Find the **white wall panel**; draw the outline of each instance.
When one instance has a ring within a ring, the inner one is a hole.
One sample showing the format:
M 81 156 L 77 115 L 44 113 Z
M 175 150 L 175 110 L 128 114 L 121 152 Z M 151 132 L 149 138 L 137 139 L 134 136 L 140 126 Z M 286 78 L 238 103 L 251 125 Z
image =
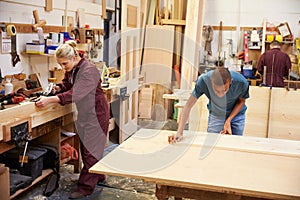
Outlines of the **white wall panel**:
M 67 3 L 68 11 L 74 12 L 77 11 L 78 8 L 83 8 L 85 9 L 85 13 L 89 14 L 100 15 L 102 14 L 102 7 L 100 4 L 96 3 L 92 3 L 87 1 L 77 0 L 68 0 L 68 5 Z M 53 9 L 56 9 L 65 10 L 65 0 L 53 0 Z
M 53 10 L 48 12 L 44 11 L 45 4 L 45 0 L 5 0 L 0 2 L 0 22 L 6 22 L 30 24 L 34 24 L 33 10 L 38 10 L 40 20 L 41 19 L 45 19 L 48 25 L 62 26 L 62 16 L 64 16 L 65 10 L 65 0 L 53 0 Z M 10 54 L 0 54 L 0 66 L 3 76 L 11 74 L 24 73 L 28 74 L 33 73 L 31 66 L 32 64 L 36 65 L 41 76 L 43 82 L 46 83 L 49 74 L 48 70 L 58 65 L 57 64 L 54 58 L 50 58 L 43 56 L 30 56 L 22 54 L 25 50 L 26 43 L 38 39 L 37 34 L 31 34 L 17 33 L 17 51 L 21 58 L 21 62 L 17 63 L 15 67 L 12 67 Z M 68 11 L 67 15 L 73 17 L 75 23 L 77 8 L 84 8 L 85 12 L 85 21 L 93 28 L 103 28 L 103 21 L 101 17 L 102 13 L 102 7 L 100 3 L 92 3 L 94 0 L 68 0 Z
M 8 2 L 0 2 L 0 21 L 3 22 L 23 23 L 30 23 L 28 24 L 34 23 L 34 20 L 32 11 L 35 10 L 39 10 L 39 7 L 36 7 L 28 5 L 16 4 Z M 40 13 L 40 19 L 42 19 L 42 13 Z
M 16 4 L 26 5 L 37 6 L 37 7 L 40 6 L 44 7 L 45 5 L 45 0 L 25 0 L 27 1 L 21 0 L 1 0 L 4 2 L 8 2 Z

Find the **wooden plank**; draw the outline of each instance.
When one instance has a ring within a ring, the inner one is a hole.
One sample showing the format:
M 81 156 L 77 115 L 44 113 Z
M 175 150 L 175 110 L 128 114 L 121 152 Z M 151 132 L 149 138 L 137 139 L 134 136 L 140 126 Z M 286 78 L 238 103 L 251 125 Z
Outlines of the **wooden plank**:
M 139 106 L 139 118 L 147 119 L 151 119 L 152 105 L 153 89 L 149 87 L 150 88 L 142 88 L 140 93 Z
M 207 108 L 208 100 L 209 102 L 208 98 L 204 95 L 202 95 L 197 101 L 195 105 L 193 107 L 190 112 L 189 121 L 189 130 L 192 131 L 198 131 L 205 132 L 207 131 L 208 121 L 209 112 Z
M 186 21 L 185 20 L 173 19 L 161 19 L 161 24 L 164 25 L 179 25 L 184 26 L 186 25 Z
M 17 33 L 37 33 L 37 32 L 33 30 L 33 24 L 24 24 L 16 23 L 0 22 L 0 24 L 11 25 L 15 25 Z M 58 32 L 63 32 L 65 31 L 65 27 L 62 26 L 46 25 L 42 27 L 43 29 L 43 33 Z M 104 31 L 103 29 L 95 28 L 91 28 L 96 31 L 100 31 L 101 35 L 104 35 Z M 68 30 L 66 31 L 71 32 L 72 27 L 67 27 Z
M 171 102 L 164 99 L 163 96 L 163 95 L 171 92 L 169 88 L 164 87 L 163 85 L 155 84 L 151 84 L 151 86 L 149 87 L 153 88 L 153 93 L 152 112 L 152 119 L 156 121 L 165 121 L 171 116 L 170 107 Z
M 163 98 L 177 100 L 186 100 L 184 101 L 188 100 L 188 99 L 191 94 L 192 90 L 187 90 L 177 89 L 172 90 L 174 91 L 173 94 L 165 94 L 164 93 Z
M 33 28 L 33 24 L 24 24 L 16 23 L 0 22 L 0 24 L 10 25 L 14 25 L 16 28 L 17 33 L 37 33 Z M 43 31 L 44 33 L 57 32 L 64 32 L 66 27 L 60 26 L 44 25 L 46 26 L 43 26 Z M 72 31 L 71 30 L 71 27 L 68 27 L 68 32 Z
M 261 26 L 257 27 L 258 26 L 255 26 L 251 27 L 240 27 L 241 32 L 243 30 L 245 31 L 257 29 L 256 30 L 262 29 L 262 28 Z M 222 26 L 222 30 L 225 31 L 236 31 L 237 29 L 237 27 L 235 26 Z M 214 30 L 220 30 L 220 26 L 212 26 Z
M 150 5 L 148 14 L 147 23 L 149 25 L 153 25 L 154 23 L 155 14 L 156 8 L 156 1 L 158 0 L 150 0 Z
M 53 10 L 53 1 L 51 0 L 45 0 L 45 11 L 48 12 Z
M 145 84 L 156 83 L 164 86 L 170 88 L 171 84 L 172 72 L 173 52 L 174 40 L 174 26 L 147 25 L 146 30 L 145 43 L 144 48 L 144 52 L 141 73 L 145 78 Z
M 244 135 L 249 136 L 263 137 L 267 137 L 267 130 L 269 107 L 269 103 L 270 97 L 269 95 L 270 89 L 267 87 L 250 86 L 249 89 L 249 93 L 250 97 L 246 101 L 247 108 L 246 113 L 246 117 Z
M 106 6 L 106 0 L 102 0 L 102 19 L 107 19 Z
M 181 69 L 182 43 L 184 32 L 183 32 L 185 24 L 185 20 L 182 18 L 186 18 L 183 15 L 184 10 L 183 12 L 184 7 L 183 2 L 182 0 L 176 0 L 172 3 L 174 3 L 173 7 L 174 7 L 172 15 L 172 20 L 184 22 L 183 26 L 182 26 L 178 24 L 175 27 L 175 44 L 174 53 L 175 51 L 174 66 L 176 79 L 178 83 L 178 87 L 180 87 L 180 76 L 179 69 Z M 178 71 L 175 69 L 178 68 Z
M 145 33 L 147 21 L 148 21 L 149 13 L 150 6 L 151 0 L 145 0 L 145 3 L 143 4 L 141 4 L 141 25 L 140 29 L 141 27 L 140 36 L 140 47 L 141 51 L 140 56 L 140 60 L 139 60 L 142 65 L 143 50 L 144 46 Z
M 284 88 L 274 88 L 273 86 L 272 90 L 270 110 L 270 120 L 269 131 L 270 129 L 269 136 L 271 138 L 279 138 L 296 140 L 300 140 L 300 125 L 299 121 L 300 117 L 299 107 L 300 91 L 298 90 L 292 90 L 288 91 Z
M 167 136 L 171 134 L 175 134 L 175 131 L 160 131 L 148 129 L 141 129 L 90 169 L 94 173 L 101 173 L 136 178 L 141 178 L 146 181 L 153 182 L 157 184 L 209 191 L 228 193 L 249 196 L 274 199 L 300 199 L 300 174 L 298 173 L 300 165 L 300 142 L 296 141 L 265 138 L 247 137 L 189 132 L 184 132 L 185 137 L 183 141 L 173 145 L 168 144 Z M 200 159 L 200 153 L 203 148 L 207 148 L 210 144 L 206 142 L 208 135 L 214 135 L 218 136 L 217 141 L 211 149 L 208 154 Z
M 186 23 L 185 32 L 185 36 L 183 46 L 183 55 L 181 75 L 181 82 L 180 89 L 191 89 L 192 82 L 195 80 L 198 75 L 198 71 L 196 66 L 198 66 L 199 62 L 199 55 L 200 47 L 202 36 L 202 29 L 204 17 L 205 5 L 206 0 L 202 0 L 198 1 L 188 1 L 187 6 Z

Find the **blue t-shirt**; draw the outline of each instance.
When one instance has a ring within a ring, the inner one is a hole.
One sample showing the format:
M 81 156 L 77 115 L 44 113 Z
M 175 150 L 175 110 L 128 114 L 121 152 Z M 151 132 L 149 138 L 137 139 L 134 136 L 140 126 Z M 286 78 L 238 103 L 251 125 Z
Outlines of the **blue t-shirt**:
M 199 98 L 203 93 L 207 96 L 209 100 L 207 107 L 210 114 L 217 116 L 224 116 L 228 117 L 232 111 L 239 97 L 245 99 L 249 98 L 249 84 L 247 80 L 239 73 L 234 71 L 230 71 L 232 82 L 227 93 L 220 99 L 214 92 L 212 85 L 211 77 L 213 72 L 213 70 L 201 75 L 198 79 L 192 94 L 195 98 Z M 245 104 L 240 111 L 238 115 L 244 114 L 247 108 Z

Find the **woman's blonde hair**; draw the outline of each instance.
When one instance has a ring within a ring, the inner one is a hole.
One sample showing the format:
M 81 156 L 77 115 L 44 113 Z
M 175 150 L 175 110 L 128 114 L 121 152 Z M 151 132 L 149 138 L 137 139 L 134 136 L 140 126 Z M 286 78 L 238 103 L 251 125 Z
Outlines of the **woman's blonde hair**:
M 56 50 L 56 57 L 59 58 L 66 58 L 70 59 L 74 56 L 78 56 L 78 50 L 76 46 L 77 46 L 76 42 L 72 40 L 70 40 L 65 43 L 60 45 Z

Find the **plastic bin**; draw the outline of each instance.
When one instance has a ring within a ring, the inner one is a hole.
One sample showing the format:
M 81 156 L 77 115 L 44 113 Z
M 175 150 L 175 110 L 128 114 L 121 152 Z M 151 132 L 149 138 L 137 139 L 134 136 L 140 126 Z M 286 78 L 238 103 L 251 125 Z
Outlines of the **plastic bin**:
M 22 157 L 24 149 L 15 148 L 4 153 L 0 156 L 0 162 L 4 163 L 11 169 L 15 169 L 19 170 L 22 175 L 30 176 L 34 179 L 33 180 L 42 175 L 43 165 L 43 156 L 47 151 L 48 150 L 42 148 L 34 147 L 35 148 L 31 148 L 27 151 L 26 155 L 29 159 L 25 159 L 26 163 L 25 161 L 22 168 L 21 165 Z

